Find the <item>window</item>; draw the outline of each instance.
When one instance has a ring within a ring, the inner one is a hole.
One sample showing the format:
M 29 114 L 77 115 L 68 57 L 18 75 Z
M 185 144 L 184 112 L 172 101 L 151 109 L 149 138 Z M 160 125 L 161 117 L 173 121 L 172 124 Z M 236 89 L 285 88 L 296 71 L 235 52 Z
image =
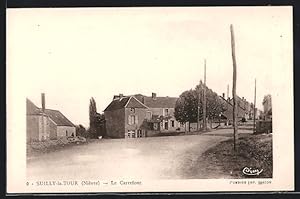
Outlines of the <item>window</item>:
M 146 119 L 150 120 L 152 115 L 152 113 L 148 111 L 146 114 Z
M 128 118 L 128 123 L 129 125 L 138 124 L 138 116 L 136 115 L 129 115 Z
M 171 126 L 174 127 L 175 125 L 175 124 L 174 120 L 171 120 Z
M 165 109 L 165 116 L 168 116 L 169 114 L 169 110 L 167 109 Z
M 135 113 L 135 108 L 131 108 L 130 111 L 133 113 Z

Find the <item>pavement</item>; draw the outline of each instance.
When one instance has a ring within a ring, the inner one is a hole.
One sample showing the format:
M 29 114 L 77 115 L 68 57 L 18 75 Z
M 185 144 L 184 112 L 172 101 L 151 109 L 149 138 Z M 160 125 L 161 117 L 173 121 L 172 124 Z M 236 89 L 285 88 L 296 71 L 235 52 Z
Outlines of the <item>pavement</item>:
M 193 178 L 201 178 L 201 176 L 207 176 L 207 172 L 203 168 L 198 170 L 193 169 L 193 165 L 197 163 L 197 168 L 201 168 L 198 159 L 205 151 L 221 142 L 230 138 L 228 135 L 232 130 L 224 129 L 197 135 L 154 137 L 135 139 L 104 139 L 82 145 L 78 145 L 55 152 L 44 154 L 27 161 L 27 176 L 29 180 L 75 180 L 90 179 L 102 180 L 121 179 L 178 179 Z M 218 176 L 222 178 L 225 176 Z

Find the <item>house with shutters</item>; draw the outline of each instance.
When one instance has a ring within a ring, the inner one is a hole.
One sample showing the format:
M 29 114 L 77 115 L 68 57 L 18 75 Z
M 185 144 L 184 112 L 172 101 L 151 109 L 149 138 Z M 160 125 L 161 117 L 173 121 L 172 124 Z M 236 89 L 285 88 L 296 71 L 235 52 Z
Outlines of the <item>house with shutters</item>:
M 38 141 L 50 140 L 54 140 L 59 138 L 72 136 L 76 136 L 76 129 L 74 124 L 64 116 L 61 112 L 57 110 L 47 109 L 45 107 L 45 96 L 42 92 L 42 108 L 37 107 L 30 99 L 26 99 L 26 124 L 27 142 Z
M 185 130 L 185 125 L 178 122 L 174 117 L 175 105 L 178 98 L 172 97 L 157 97 L 156 93 L 152 93 L 152 96 L 146 96 L 139 94 L 127 96 L 122 95 L 122 94 L 114 96 L 112 101 L 107 107 L 104 111 L 106 126 L 106 132 L 109 137 L 116 138 L 134 138 L 147 137 L 152 136 L 159 133 L 169 132 L 179 132 Z

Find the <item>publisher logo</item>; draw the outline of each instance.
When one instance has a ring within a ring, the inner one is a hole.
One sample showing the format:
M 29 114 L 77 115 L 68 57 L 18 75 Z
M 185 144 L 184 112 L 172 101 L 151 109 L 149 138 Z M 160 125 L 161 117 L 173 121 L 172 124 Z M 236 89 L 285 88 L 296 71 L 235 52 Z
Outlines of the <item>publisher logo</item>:
M 260 169 L 255 169 L 247 167 L 244 167 L 242 171 L 244 175 L 245 174 L 246 175 L 253 176 L 258 175 L 256 176 L 260 175 L 261 172 L 262 174 L 263 169 L 259 170 Z

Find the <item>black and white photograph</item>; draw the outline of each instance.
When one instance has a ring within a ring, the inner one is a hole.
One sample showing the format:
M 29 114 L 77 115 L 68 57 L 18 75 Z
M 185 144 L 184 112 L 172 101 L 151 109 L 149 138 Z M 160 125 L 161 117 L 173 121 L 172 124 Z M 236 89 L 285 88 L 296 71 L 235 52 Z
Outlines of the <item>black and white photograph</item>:
M 294 190 L 293 151 L 293 48 L 292 7 L 288 6 L 250 7 L 151 7 L 87 8 L 47 8 L 7 9 L 7 97 L 8 191 L 30 193 L 93 192 L 226 191 L 253 191 Z

